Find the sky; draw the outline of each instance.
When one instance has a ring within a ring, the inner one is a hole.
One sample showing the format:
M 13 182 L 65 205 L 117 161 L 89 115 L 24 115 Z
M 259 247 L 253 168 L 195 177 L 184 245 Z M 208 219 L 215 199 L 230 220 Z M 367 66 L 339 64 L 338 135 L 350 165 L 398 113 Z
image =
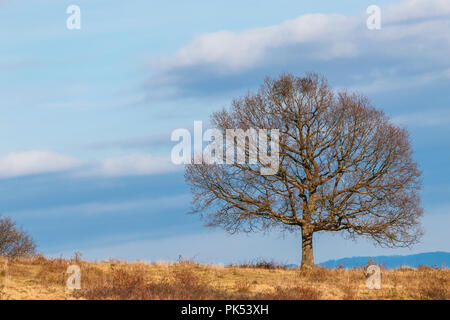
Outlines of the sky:
M 174 261 L 181 257 L 209 263 L 238 263 L 261 258 L 297 264 L 301 257 L 299 235 L 278 233 L 243 235 L 228 235 L 223 230 L 207 228 L 199 216 L 189 214 L 191 197 L 183 176 L 183 167 L 170 163 L 170 152 L 175 143 L 170 140 L 170 133 L 177 128 L 191 129 L 195 120 L 207 121 L 211 113 L 230 105 L 232 99 L 257 89 L 267 75 L 274 77 L 284 72 L 302 75 L 310 71 L 322 73 L 335 89 L 346 89 L 362 93 L 397 124 L 409 128 L 415 157 L 423 173 L 423 189 L 421 193 L 425 214 L 422 221 L 425 234 L 420 243 L 410 248 L 395 249 L 381 248 L 363 239 L 354 242 L 339 234 L 315 234 L 314 254 L 317 262 L 344 257 L 417 253 L 431 251 L 450 251 L 450 93 L 450 0 L 368 1 L 364 0 L 322 1 L 255 1 L 184 1 L 0 0 L 0 137 L 0 212 L 13 218 L 37 240 L 40 251 L 47 255 L 70 257 L 76 250 L 89 260 L 116 259 L 155 261 Z M 381 29 L 369 29 L 366 22 L 370 15 L 366 10 L 371 4 L 380 7 Z M 80 29 L 68 29 L 66 21 L 72 14 L 65 12 L 71 4 L 80 7 Z

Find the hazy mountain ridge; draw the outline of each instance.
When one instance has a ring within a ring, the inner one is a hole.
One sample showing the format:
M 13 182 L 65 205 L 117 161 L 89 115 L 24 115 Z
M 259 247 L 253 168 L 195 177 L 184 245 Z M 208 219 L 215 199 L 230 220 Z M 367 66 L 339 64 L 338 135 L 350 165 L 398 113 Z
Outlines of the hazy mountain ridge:
M 424 253 L 407 255 L 375 256 L 362 256 L 333 260 L 329 260 L 318 264 L 321 266 L 332 268 L 340 266 L 348 268 L 363 266 L 367 265 L 368 260 L 372 259 L 376 264 L 385 266 L 387 268 L 397 268 L 403 266 L 416 267 L 423 265 L 433 267 L 441 267 L 450 268 L 450 252 L 428 252 Z

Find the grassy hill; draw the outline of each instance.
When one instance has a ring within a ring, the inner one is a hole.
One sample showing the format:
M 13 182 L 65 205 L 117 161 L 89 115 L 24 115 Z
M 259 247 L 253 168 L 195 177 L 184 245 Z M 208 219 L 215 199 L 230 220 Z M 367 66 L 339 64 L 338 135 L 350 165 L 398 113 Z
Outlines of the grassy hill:
M 204 265 L 186 261 L 171 264 L 163 263 L 151 263 L 117 261 L 89 262 L 78 259 L 67 260 L 61 259 L 50 259 L 41 256 L 13 261 L 0 257 L 0 299 L 450 299 L 449 286 L 450 270 L 425 267 L 420 267 L 416 270 L 408 269 L 382 270 L 382 290 L 369 290 L 366 286 L 366 278 L 363 268 L 355 269 L 332 269 L 317 267 L 309 270 L 287 269 L 270 263 L 241 266 L 218 266 Z M 65 284 L 69 275 L 65 273 L 68 266 L 75 264 L 81 267 L 81 290 L 68 291 Z

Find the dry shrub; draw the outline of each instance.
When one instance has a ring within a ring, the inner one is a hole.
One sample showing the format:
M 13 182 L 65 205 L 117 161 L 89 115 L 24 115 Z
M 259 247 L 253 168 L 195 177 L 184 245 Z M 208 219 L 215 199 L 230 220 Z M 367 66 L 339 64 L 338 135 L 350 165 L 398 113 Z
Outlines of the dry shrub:
M 138 269 L 133 270 L 122 268 L 114 270 L 110 278 L 100 283 L 81 290 L 80 292 L 75 293 L 75 296 L 91 299 L 150 300 L 157 299 L 164 300 L 168 299 L 173 300 L 194 300 L 217 299 L 265 299 L 272 300 L 276 299 L 287 300 L 312 300 L 319 299 L 321 295 L 319 291 L 311 287 L 289 287 L 287 288 L 277 287 L 274 292 L 251 295 L 251 285 L 249 281 L 239 281 L 235 283 L 236 291 L 232 292 L 218 289 L 207 283 L 203 278 L 186 267 L 178 267 L 168 276 L 159 281 L 151 280 L 146 280 L 144 272 Z
M 88 288 L 75 293 L 76 296 L 82 296 L 89 299 L 142 299 L 143 291 L 145 284 L 143 273 L 139 270 L 129 271 L 123 268 L 122 268 L 112 270 L 111 274 L 108 278 L 97 284 L 88 283 Z
M 27 232 L 20 227 L 19 228 L 11 218 L 0 215 L 0 255 L 2 255 L 11 258 L 28 257 L 35 254 L 37 246 L 35 242 Z
M 427 277 L 424 277 L 419 286 L 418 291 L 418 299 L 429 300 L 450 300 L 449 281 L 443 277 L 439 277 L 435 275 L 431 275 Z
M 349 276 L 342 286 L 343 296 L 344 301 L 345 300 L 351 300 L 355 299 L 357 291 L 357 289 L 354 284 L 353 281 L 352 282 Z
M 419 265 L 417 268 L 418 271 L 423 272 L 427 272 L 432 271 L 435 269 L 429 266 L 423 265 Z
M 0 282 L 0 300 L 7 300 L 8 298 L 7 293 L 6 295 L 5 284 L 2 282 Z
M 215 289 L 202 281 L 196 274 L 186 268 L 181 268 L 173 272 L 171 277 L 166 277 L 159 281 L 146 281 L 143 271 L 139 269 L 129 270 L 124 268 L 114 270 L 110 279 L 92 287 L 81 291 L 79 295 L 88 299 L 116 299 L 125 300 L 170 299 L 193 299 L 197 300 L 206 299 L 224 299 L 228 297 L 226 293 Z
M 40 254 L 34 256 L 28 260 L 23 258 L 17 261 L 23 263 L 28 263 L 39 268 L 34 277 L 42 286 L 47 288 L 55 285 L 58 286 L 66 286 L 66 281 L 68 277 L 67 270 L 70 265 L 77 265 L 80 267 L 82 276 L 82 282 L 92 284 L 100 282 L 105 276 L 102 270 L 94 264 L 87 262 L 81 260 L 81 254 L 76 252 L 72 259 L 63 259 L 62 257 L 56 258 L 47 258 Z
M 102 283 L 103 279 L 105 279 L 106 275 L 105 271 L 94 265 L 84 264 L 80 265 L 82 276 L 82 281 L 83 283 L 87 283 L 91 285 L 96 285 Z
M 236 293 L 241 294 L 249 294 L 251 290 L 251 283 L 247 280 L 241 280 L 237 282 L 236 283 Z
M 47 262 L 48 259 L 49 261 L 49 258 L 45 257 L 42 253 L 38 253 L 40 254 L 33 255 L 30 260 L 30 264 L 33 265 L 41 265 Z
M 313 268 L 303 269 L 299 269 L 299 273 L 300 277 L 306 278 L 313 282 L 322 282 L 327 281 L 327 279 L 331 277 L 330 269 L 322 267 L 315 267 Z
M 2 300 L 6 299 L 5 285 L 8 271 L 7 269 L 8 267 L 8 261 L 7 259 L 0 256 L 0 300 Z
M 288 287 L 284 288 L 280 287 L 276 287 L 274 292 L 269 293 L 257 294 L 254 298 L 258 299 L 267 300 L 316 300 L 320 299 L 321 295 L 320 291 L 312 287 L 302 286 L 297 286 L 295 287 Z
M 7 258 L 0 255 L 0 277 L 2 277 L 6 276 L 7 271 L 9 262 Z
M 40 267 L 40 268 L 35 277 L 36 280 L 40 281 L 41 285 L 45 287 L 56 285 L 64 285 L 65 283 L 66 273 L 67 267 L 72 264 L 69 260 L 65 260 L 61 258 L 51 259 L 53 258 L 45 258 L 42 256 L 37 256 L 32 259 L 32 263 Z
M 278 263 L 273 260 L 256 259 L 256 260 L 245 263 L 243 263 L 236 265 L 231 265 L 231 267 L 248 268 L 269 269 L 269 270 L 280 269 L 287 269 L 285 265 L 281 264 Z

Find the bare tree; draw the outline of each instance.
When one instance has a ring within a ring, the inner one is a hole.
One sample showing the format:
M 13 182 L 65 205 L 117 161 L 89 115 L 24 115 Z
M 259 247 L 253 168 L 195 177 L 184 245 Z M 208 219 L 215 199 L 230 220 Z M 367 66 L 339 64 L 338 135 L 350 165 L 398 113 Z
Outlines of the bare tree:
M 261 175 L 260 168 L 267 165 L 264 161 L 227 164 L 190 164 L 186 166 L 185 178 L 193 193 L 193 212 L 200 212 L 210 226 L 221 226 L 229 232 L 263 230 L 280 225 L 285 230 L 300 230 L 302 242 L 302 267 L 314 266 L 313 251 L 313 234 L 322 231 L 342 232 L 351 238 L 364 235 L 380 245 L 389 247 L 408 246 L 418 241 L 421 234 L 419 218 L 423 215 L 419 193 L 421 185 L 421 173 L 412 158 L 412 150 L 407 130 L 394 125 L 383 112 L 374 108 L 364 96 L 344 91 L 335 93 L 328 85 L 326 79 L 316 74 L 307 74 L 304 78 L 286 74 L 277 79 L 267 79 L 257 92 L 233 101 L 231 109 L 212 114 L 212 124 L 222 131 L 239 128 L 248 133 L 250 128 L 279 129 L 279 170 L 274 175 Z M 251 139 L 246 139 L 243 145 L 247 161 L 251 155 Z
M 17 227 L 15 222 L 14 222 L 8 217 L 2 217 L 0 214 L 0 255 L 2 255 L 11 258 L 15 258 L 24 256 L 28 256 L 34 254 L 37 246 L 33 240 L 27 232 Z

